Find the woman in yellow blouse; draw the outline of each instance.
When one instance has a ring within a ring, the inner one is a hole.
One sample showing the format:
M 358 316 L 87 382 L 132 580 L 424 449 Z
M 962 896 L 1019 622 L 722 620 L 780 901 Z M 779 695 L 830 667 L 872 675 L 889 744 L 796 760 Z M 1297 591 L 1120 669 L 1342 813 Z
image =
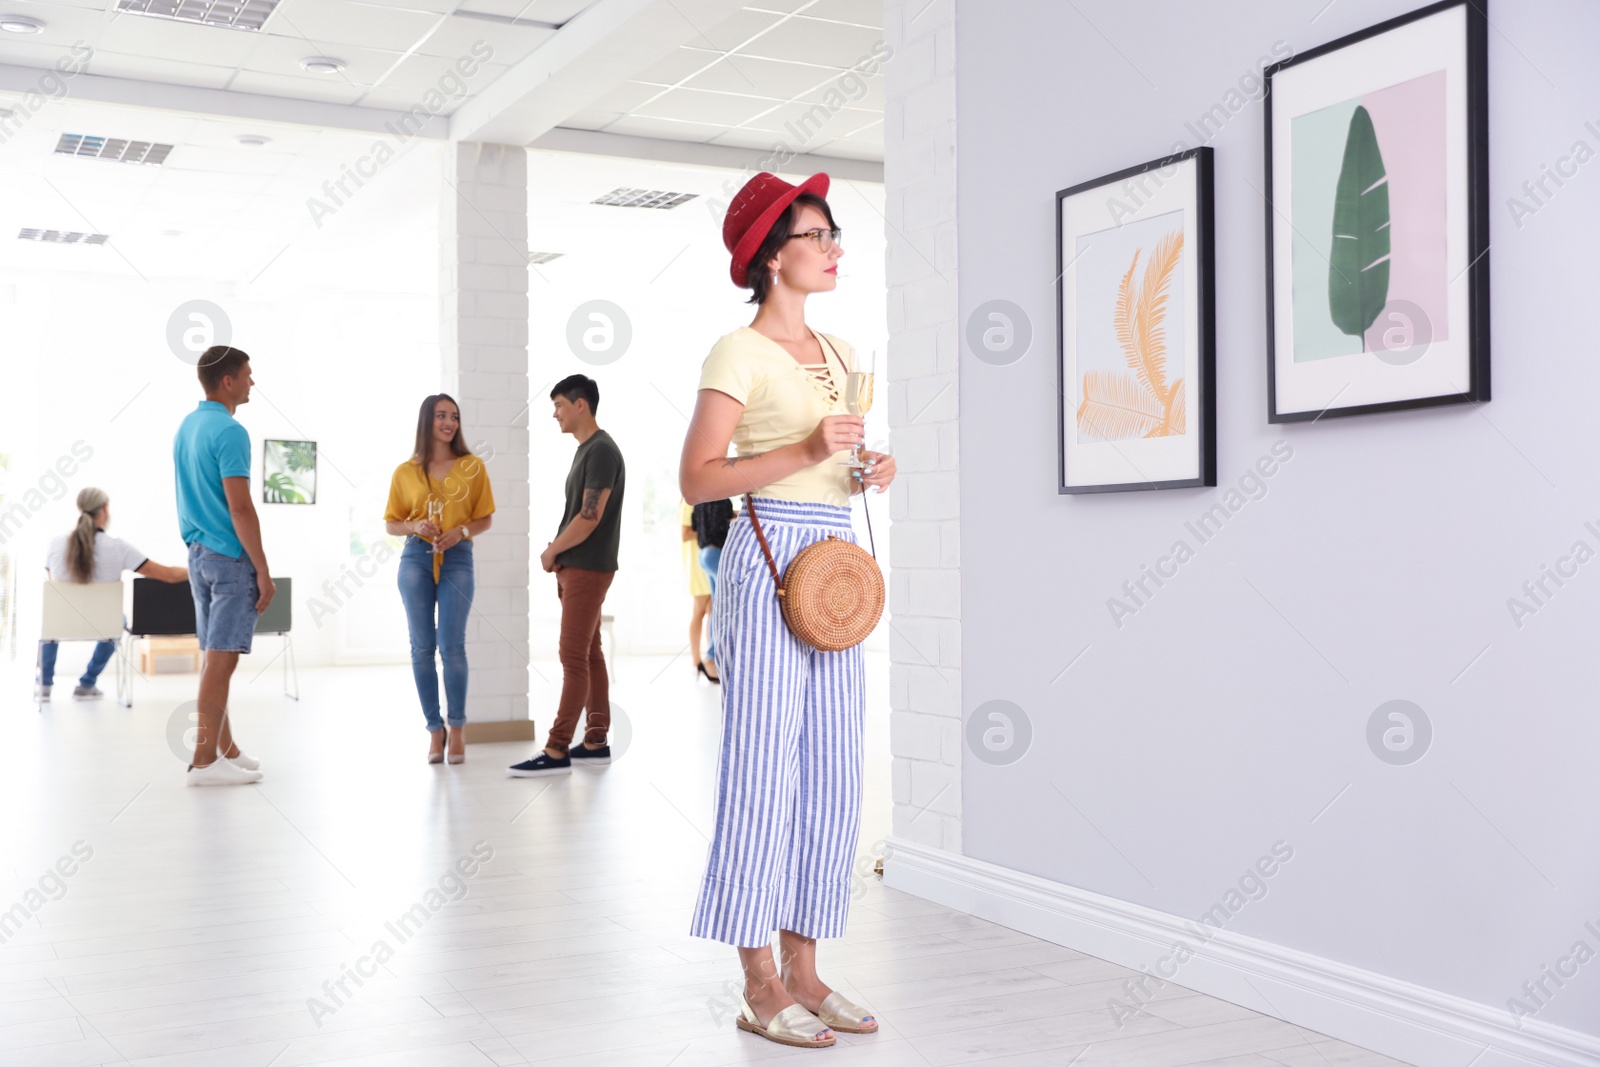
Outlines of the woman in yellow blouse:
M 689 591 L 693 602 L 689 632 L 691 653 L 698 675 L 705 675 L 713 684 L 721 684 L 714 662 L 715 646 L 714 631 L 709 634 L 710 639 L 702 656 L 702 632 L 711 610 L 713 591 L 710 577 L 702 563 L 701 551 L 693 524 L 693 508 L 685 502 L 680 502 L 680 521 L 682 532 L 684 566 L 688 573 Z
M 400 561 L 398 583 L 407 618 L 414 677 L 431 741 L 427 762 L 440 763 L 446 758 L 446 721 L 441 719 L 435 653 L 442 659 L 448 723 L 448 762 L 463 763 L 468 673 L 466 654 L 466 625 L 474 595 L 473 538 L 489 529 L 495 504 L 485 464 L 464 443 L 458 404 L 446 394 L 428 396 L 420 407 L 413 456 L 394 470 L 385 517 L 388 533 L 407 537 Z

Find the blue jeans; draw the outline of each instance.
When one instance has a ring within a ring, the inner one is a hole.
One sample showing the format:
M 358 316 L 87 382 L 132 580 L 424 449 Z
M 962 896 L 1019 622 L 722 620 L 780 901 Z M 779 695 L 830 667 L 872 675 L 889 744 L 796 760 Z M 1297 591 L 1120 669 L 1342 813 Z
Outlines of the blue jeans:
M 713 602 L 715 598 L 719 564 L 722 551 L 722 546 L 709 545 L 700 549 L 700 558 L 703 569 L 707 575 Z M 705 657 L 714 664 L 716 663 L 715 652 L 716 648 L 715 623 L 707 628 L 710 635 Z
M 85 672 L 78 682 L 80 686 L 87 688 L 93 687 L 110 660 L 115 648 L 115 642 L 110 640 L 97 641 Z M 54 674 L 58 651 L 58 641 L 48 640 L 39 642 L 40 684 L 47 686 L 53 685 Z
M 409 537 L 404 545 L 398 572 L 398 585 L 407 616 L 413 672 L 428 731 L 437 731 L 446 725 L 440 716 L 439 684 L 435 661 L 436 652 L 442 661 L 449 726 L 459 728 L 465 725 L 468 676 L 466 649 L 466 626 L 475 590 L 472 541 L 464 539 L 443 554 L 438 585 L 434 583 L 432 546 L 421 538 Z

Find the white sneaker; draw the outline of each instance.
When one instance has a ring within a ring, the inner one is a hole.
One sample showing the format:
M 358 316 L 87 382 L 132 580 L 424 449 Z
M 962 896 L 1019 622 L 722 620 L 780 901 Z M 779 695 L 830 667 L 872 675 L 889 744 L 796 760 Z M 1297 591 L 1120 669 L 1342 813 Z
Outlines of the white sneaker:
M 240 767 L 250 771 L 259 771 L 261 764 L 259 760 L 246 754 L 241 749 L 238 755 L 229 759 L 230 762 Z
M 260 781 L 264 776 L 260 771 L 247 769 L 223 758 L 218 758 L 213 763 L 201 768 L 190 766 L 187 772 L 186 781 L 189 786 L 237 785 L 250 784 Z

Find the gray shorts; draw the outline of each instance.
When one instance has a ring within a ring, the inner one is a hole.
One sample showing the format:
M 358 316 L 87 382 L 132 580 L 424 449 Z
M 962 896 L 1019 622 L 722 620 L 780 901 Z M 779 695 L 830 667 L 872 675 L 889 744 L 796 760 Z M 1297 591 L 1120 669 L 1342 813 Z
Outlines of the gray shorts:
M 197 636 L 201 650 L 249 653 L 258 617 L 256 606 L 259 596 L 256 570 L 247 553 L 235 558 L 216 553 L 197 542 L 189 546 L 188 574 L 195 606 Z

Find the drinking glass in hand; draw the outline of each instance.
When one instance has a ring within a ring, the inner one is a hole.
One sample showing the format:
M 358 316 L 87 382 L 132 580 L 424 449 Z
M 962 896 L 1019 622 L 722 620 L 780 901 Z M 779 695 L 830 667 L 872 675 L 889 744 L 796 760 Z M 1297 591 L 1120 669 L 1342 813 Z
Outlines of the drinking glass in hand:
M 427 501 L 427 521 L 434 525 L 435 529 L 442 532 L 442 519 L 444 507 L 444 502 L 439 498 L 430 496 Z M 434 555 L 442 554 L 437 547 L 437 533 L 432 540 L 435 546 Z
M 869 372 L 849 372 L 846 376 L 846 383 L 844 400 L 847 411 L 852 415 L 864 417 L 872 408 L 874 374 Z M 865 464 L 861 458 L 862 443 L 858 442 L 852 449 L 851 458 L 846 465 L 859 469 L 864 468 Z

